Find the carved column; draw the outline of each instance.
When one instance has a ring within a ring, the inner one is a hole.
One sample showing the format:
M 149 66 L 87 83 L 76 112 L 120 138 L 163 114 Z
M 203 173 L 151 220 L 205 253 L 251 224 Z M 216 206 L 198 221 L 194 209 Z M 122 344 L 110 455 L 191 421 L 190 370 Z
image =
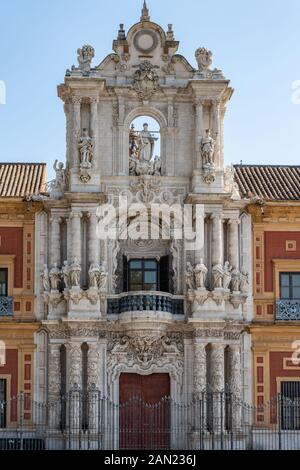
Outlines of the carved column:
M 195 253 L 195 263 L 199 263 L 201 259 L 204 260 L 204 250 L 205 228 L 205 216 L 204 205 L 197 204 L 196 209 L 196 227 L 197 239 L 199 239 L 199 244 L 198 242 L 196 248 Z
M 235 429 L 241 425 L 241 403 L 240 405 L 242 386 L 241 363 L 241 354 L 240 345 L 229 345 L 229 385 L 232 407 L 231 405 L 232 411 L 231 415 L 232 419 L 232 425 L 234 429 Z
M 204 100 L 202 99 L 198 99 L 195 109 L 195 152 L 196 158 L 195 167 L 199 170 L 202 166 L 200 147 L 201 138 L 204 136 L 204 129 L 203 108 Z
M 207 359 L 206 354 L 206 350 L 207 344 L 203 343 L 195 342 L 194 345 L 194 397 L 199 398 L 202 392 L 206 390 L 207 382 L 207 370 L 206 363 Z
M 229 251 L 229 260 L 231 264 L 234 269 L 239 269 L 239 220 L 237 219 L 231 219 L 228 223 L 228 227 L 229 243 L 228 247 Z
M 212 218 L 212 262 L 213 266 L 217 264 L 223 264 L 223 213 L 217 213 L 212 215 L 211 220 Z
M 70 410 L 70 422 L 69 422 L 71 431 L 75 433 L 79 431 L 80 427 L 80 410 L 82 399 L 82 356 L 81 343 L 77 342 L 71 342 L 68 346 L 68 362 L 68 380 L 70 395 L 70 400 L 69 404 Z
M 88 376 L 88 385 L 89 407 L 89 428 L 90 432 L 97 430 L 97 419 L 102 409 L 98 409 L 99 405 L 101 407 L 99 391 L 99 348 L 98 343 L 89 343 L 88 356 L 88 368 L 87 372 Z
M 81 223 L 82 213 L 80 212 L 72 212 L 71 217 L 71 232 L 72 246 L 71 250 L 72 254 L 72 258 L 71 261 L 73 262 L 75 258 L 77 258 L 80 265 L 82 260 L 81 251 Z
M 69 99 L 65 101 L 64 105 L 64 109 L 66 120 L 66 160 L 69 165 L 69 167 L 73 167 L 72 160 L 72 132 L 71 134 L 72 128 L 72 104 L 70 100 Z
M 97 227 L 98 219 L 96 213 L 90 213 L 89 216 L 89 254 L 88 252 L 89 258 L 89 265 L 94 262 L 99 263 L 100 251 L 100 241 L 97 237 Z
M 80 168 L 79 167 L 79 161 L 78 142 L 81 132 L 81 97 L 74 96 L 72 99 L 73 107 L 73 147 L 72 145 L 73 151 L 73 160 L 74 158 L 73 167 L 76 169 Z
M 220 125 L 220 99 L 217 98 L 212 100 L 213 125 L 213 136 L 216 140 L 215 149 L 215 163 L 217 168 L 220 168 L 220 132 L 221 134 Z
M 220 432 L 225 426 L 225 398 L 224 394 L 225 382 L 224 352 L 225 346 L 224 344 L 215 343 L 211 345 L 210 364 L 210 383 L 212 390 L 212 405 L 211 410 L 212 414 L 210 419 L 211 425 L 216 433 Z
M 59 407 L 60 405 L 61 383 L 61 374 L 60 353 L 60 349 L 61 345 L 56 343 L 50 343 L 49 346 L 48 369 L 48 401 L 52 404 L 49 416 L 50 424 L 50 429 L 55 429 L 58 427 L 60 418 L 60 411 Z
M 94 97 L 90 100 L 91 123 L 91 136 L 94 140 L 94 151 L 93 166 L 96 172 L 99 168 L 98 147 L 99 143 L 98 134 L 98 98 Z
M 59 267 L 61 263 L 60 244 L 60 228 L 61 218 L 56 215 L 52 215 L 51 220 L 50 218 L 51 224 L 51 235 L 50 256 L 51 266 L 53 266 L 55 262 Z

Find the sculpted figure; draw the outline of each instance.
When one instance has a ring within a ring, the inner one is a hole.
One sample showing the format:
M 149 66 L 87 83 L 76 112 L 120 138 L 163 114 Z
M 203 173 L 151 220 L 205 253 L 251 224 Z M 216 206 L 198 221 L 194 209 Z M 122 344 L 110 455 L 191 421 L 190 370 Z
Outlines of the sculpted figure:
M 217 264 L 213 267 L 212 271 L 213 281 L 213 288 L 222 288 L 223 286 L 223 279 L 224 273 L 223 268 L 221 264 Z
M 201 258 L 200 263 L 199 263 L 195 266 L 194 271 L 196 288 L 203 288 L 205 287 L 205 283 L 208 270 L 204 264 L 202 259 Z
M 102 291 L 107 289 L 107 281 L 108 275 L 106 262 L 102 262 L 101 266 L 100 267 L 100 271 L 99 286 Z
M 208 70 L 212 63 L 212 52 L 209 50 L 205 48 L 202 47 L 197 49 L 195 53 L 195 57 L 197 61 L 199 71 L 204 73 Z
M 64 168 L 64 164 L 56 159 L 54 164 L 53 167 L 54 170 L 56 174 L 55 183 L 55 188 L 60 189 L 62 190 L 66 188 L 67 179 L 66 176 L 66 169 Z
M 79 68 L 84 72 L 86 73 L 90 72 L 92 59 L 94 58 L 94 56 L 95 52 L 93 47 L 89 45 L 84 45 L 83 47 L 78 49 L 77 51 L 78 57 L 77 59 L 79 64 Z
M 89 269 L 89 287 L 92 288 L 98 288 L 100 277 L 100 266 L 96 263 L 92 263 Z
M 74 258 L 74 260 L 70 267 L 70 276 L 71 286 L 74 287 L 80 287 L 80 283 L 81 267 L 79 263 L 77 258 Z
M 49 274 L 50 280 L 51 290 L 58 291 L 60 287 L 60 279 L 61 273 L 59 268 L 58 267 L 57 263 L 54 263 L 53 267 L 51 269 Z
M 206 136 L 201 139 L 200 148 L 203 161 L 203 165 L 212 165 L 214 162 L 215 141 L 212 137 L 211 138 L 210 131 L 208 128 L 206 131 Z
M 50 290 L 50 284 L 49 271 L 47 265 L 44 265 L 44 269 L 42 273 L 41 274 L 42 281 L 44 292 L 49 292 Z
M 240 274 L 239 270 L 235 269 L 233 269 L 231 273 L 232 278 L 231 283 L 232 291 L 235 292 L 239 292 L 240 290 Z
M 187 262 L 186 273 L 186 282 L 187 288 L 188 290 L 192 290 L 195 288 L 194 275 L 194 271 L 193 267 L 190 262 Z
M 149 162 L 152 160 L 154 149 L 155 141 L 159 139 L 153 137 L 151 133 L 149 132 L 147 123 L 143 123 L 143 131 L 140 132 L 141 145 L 140 152 L 140 160 Z
M 240 276 L 240 290 L 242 294 L 248 294 L 249 292 L 249 274 L 244 270 L 246 269 L 242 269 Z
M 70 268 L 68 264 L 68 261 L 64 261 L 64 264 L 62 268 L 62 276 L 64 284 L 65 289 L 69 289 L 70 287 Z
M 228 289 L 232 278 L 231 272 L 232 270 L 228 261 L 226 261 L 223 270 L 223 287 L 224 289 Z
M 78 147 L 80 152 L 80 166 L 83 168 L 91 168 L 92 161 L 93 157 L 94 147 L 94 140 L 89 136 L 88 131 L 86 128 L 84 128 L 81 136 L 78 143 Z

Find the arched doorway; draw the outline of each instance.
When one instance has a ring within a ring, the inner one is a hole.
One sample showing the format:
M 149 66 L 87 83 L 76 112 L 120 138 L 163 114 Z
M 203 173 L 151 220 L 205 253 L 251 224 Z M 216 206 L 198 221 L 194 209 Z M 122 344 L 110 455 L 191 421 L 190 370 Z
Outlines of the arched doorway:
M 166 449 L 170 448 L 170 428 L 171 424 L 170 403 L 170 378 L 169 374 L 159 373 L 148 375 L 142 375 L 130 373 L 121 373 L 119 383 L 119 398 L 120 404 L 119 427 L 119 447 L 123 450 L 133 449 L 137 450 Z

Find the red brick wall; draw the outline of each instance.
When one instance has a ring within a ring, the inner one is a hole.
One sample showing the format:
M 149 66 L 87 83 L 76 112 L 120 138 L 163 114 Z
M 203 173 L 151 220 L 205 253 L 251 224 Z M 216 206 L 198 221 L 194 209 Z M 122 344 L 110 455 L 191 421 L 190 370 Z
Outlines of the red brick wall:
M 0 235 L 1 239 L 0 250 L 0 255 L 16 255 L 14 267 L 14 288 L 22 288 L 23 268 L 23 229 L 16 227 L 0 227 Z
M 276 377 L 286 377 L 288 382 L 289 377 L 300 377 L 300 373 L 299 366 L 294 366 L 296 367 L 289 370 L 283 369 L 283 359 L 288 357 L 290 359 L 293 353 L 285 352 L 270 352 L 270 397 L 276 396 L 277 392 Z M 289 361 L 288 365 L 289 367 L 292 365 Z
M 265 260 L 265 292 L 274 292 L 273 279 L 273 272 L 272 259 L 299 259 L 299 265 L 300 263 L 300 232 L 277 232 L 266 231 L 264 238 Z M 296 251 L 286 251 L 286 240 L 295 240 L 297 243 L 297 247 Z

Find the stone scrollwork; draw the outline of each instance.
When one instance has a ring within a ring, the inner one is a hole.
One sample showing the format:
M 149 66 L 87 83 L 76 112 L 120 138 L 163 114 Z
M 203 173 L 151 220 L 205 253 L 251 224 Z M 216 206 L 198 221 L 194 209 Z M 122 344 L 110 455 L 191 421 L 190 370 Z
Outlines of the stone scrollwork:
M 134 79 L 133 86 L 138 95 L 140 99 L 144 101 L 148 101 L 152 96 L 159 88 L 159 78 L 155 68 L 158 68 L 149 62 L 151 61 L 145 60 L 139 64 L 138 68 L 134 75 Z
M 158 194 L 161 188 L 161 183 L 160 179 L 154 176 L 141 176 L 138 181 L 133 181 L 131 184 L 131 189 L 133 193 L 138 195 L 140 202 L 147 203 L 151 202 L 155 194 Z

